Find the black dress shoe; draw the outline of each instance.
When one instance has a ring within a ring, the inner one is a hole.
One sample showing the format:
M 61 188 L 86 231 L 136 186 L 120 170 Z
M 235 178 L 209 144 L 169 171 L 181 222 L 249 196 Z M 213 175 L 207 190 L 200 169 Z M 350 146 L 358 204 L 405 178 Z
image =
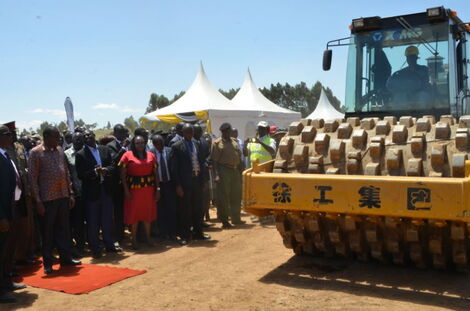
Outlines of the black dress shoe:
M 61 264 L 61 265 L 66 266 L 74 266 L 81 265 L 81 261 L 80 260 L 70 259 L 66 261 L 62 261 Z
M 188 241 L 185 239 L 181 239 L 177 242 L 182 246 L 188 245 Z
M 197 234 L 193 236 L 193 239 L 198 240 L 207 240 L 211 239 L 211 236 L 207 234 L 201 233 L 202 234 Z
M 25 284 L 21 283 L 11 282 L 11 284 L 9 284 L 8 288 L 10 291 L 14 291 L 26 288 L 27 286 Z
M 54 270 L 53 270 L 52 266 L 45 266 L 44 269 L 44 273 L 47 275 L 51 274 Z
M 15 303 L 19 301 L 10 293 L 5 291 L 1 291 L 3 292 L 0 292 L 0 303 Z
M 107 248 L 106 251 L 108 253 L 117 253 L 122 252 L 122 248 L 118 246 L 116 246 L 112 248 Z

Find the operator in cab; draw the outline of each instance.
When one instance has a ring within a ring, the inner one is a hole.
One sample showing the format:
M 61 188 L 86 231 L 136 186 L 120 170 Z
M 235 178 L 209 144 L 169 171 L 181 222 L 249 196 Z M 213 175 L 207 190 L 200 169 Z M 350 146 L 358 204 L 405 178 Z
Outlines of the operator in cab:
M 419 49 L 413 45 L 407 47 L 405 50 L 405 55 L 408 66 L 395 72 L 388 80 L 386 86 L 388 90 L 392 93 L 393 101 L 395 108 L 409 109 L 409 104 L 418 104 L 417 108 L 421 105 L 426 105 L 426 101 L 429 100 L 430 96 L 429 71 L 427 66 L 417 64 L 419 57 Z

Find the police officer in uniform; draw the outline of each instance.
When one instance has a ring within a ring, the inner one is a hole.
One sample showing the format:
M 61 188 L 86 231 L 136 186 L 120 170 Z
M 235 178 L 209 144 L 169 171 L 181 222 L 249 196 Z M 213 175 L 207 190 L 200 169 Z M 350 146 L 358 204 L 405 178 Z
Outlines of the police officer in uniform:
M 246 223 L 240 219 L 241 201 L 241 186 L 242 184 L 240 170 L 242 169 L 241 158 L 241 151 L 237 140 L 231 137 L 232 126 L 228 123 L 223 123 L 219 128 L 222 134 L 222 136 L 214 141 L 211 153 L 211 157 L 216 175 L 215 180 L 220 188 L 220 194 L 218 207 L 219 209 L 219 217 L 223 224 L 222 228 L 227 229 L 232 226 L 228 220 L 229 215 L 233 224 L 238 225 Z

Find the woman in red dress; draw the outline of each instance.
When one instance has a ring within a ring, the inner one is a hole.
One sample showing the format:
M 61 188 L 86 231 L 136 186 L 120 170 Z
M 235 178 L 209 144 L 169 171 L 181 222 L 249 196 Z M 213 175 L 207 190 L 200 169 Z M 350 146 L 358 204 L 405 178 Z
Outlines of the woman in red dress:
M 158 176 L 156 173 L 157 162 L 153 154 L 145 150 L 145 139 L 141 136 L 136 136 L 131 145 L 131 150 L 126 152 L 122 157 L 119 164 L 121 167 L 121 180 L 123 185 L 125 198 L 124 205 L 124 223 L 131 225 L 132 241 L 133 248 L 137 250 L 137 226 L 139 222 L 143 222 L 148 245 L 152 245 L 150 238 L 150 232 L 151 222 L 155 220 L 157 215 L 157 207 L 156 203 L 159 197 Z

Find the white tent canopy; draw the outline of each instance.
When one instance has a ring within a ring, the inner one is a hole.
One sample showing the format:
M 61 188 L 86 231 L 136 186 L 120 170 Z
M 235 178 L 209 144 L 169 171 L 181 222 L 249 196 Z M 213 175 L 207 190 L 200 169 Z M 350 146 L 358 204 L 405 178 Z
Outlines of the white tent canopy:
M 256 129 L 258 121 L 266 121 L 271 125 L 286 128 L 293 122 L 301 119 L 301 113 L 286 109 L 279 106 L 267 99 L 259 90 L 253 81 L 250 71 L 248 70 L 243 83 L 240 89 L 231 101 L 234 108 L 243 111 L 243 119 L 232 125 L 238 128 L 241 137 L 254 137 L 256 133 Z M 229 118 L 227 120 L 221 122 L 230 122 Z
M 282 113 L 285 114 L 295 115 L 297 117 L 297 121 L 300 117 L 300 113 L 283 108 L 279 106 L 272 102 L 268 99 L 262 94 L 254 83 L 249 69 L 248 70 L 243 83 L 240 89 L 232 100 L 232 102 L 238 107 L 242 107 L 239 109 L 248 110 L 265 111 Z
M 253 82 L 249 70 L 241 88 L 232 101 L 229 100 L 216 89 L 210 83 L 201 64 L 199 71 L 194 81 L 191 86 L 185 94 L 171 105 L 147 114 L 142 117 L 143 120 L 157 122 L 177 119 L 177 117 L 182 118 L 181 114 L 188 113 L 195 113 L 201 120 L 204 113 L 207 113 L 206 118 L 210 120 L 211 127 L 214 134 L 218 135 L 220 125 L 225 122 L 229 122 L 234 127 L 238 129 L 239 134 L 239 138 L 244 139 L 255 135 L 257 123 L 260 121 L 266 121 L 271 125 L 282 127 L 287 127 L 292 122 L 300 119 L 300 113 L 288 110 L 276 105 L 263 96 Z
M 327 120 L 342 119 L 345 117 L 344 113 L 340 112 L 333 107 L 330 102 L 323 88 L 322 87 L 320 98 L 318 103 L 315 109 L 307 118 L 308 119 L 323 119 Z
M 160 121 L 159 116 L 192 112 L 199 111 L 206 111 L 214 109 L 224 110 L 230 107 L 231 105 L 230 101 L 216 89 L 211 84 L 208 79 L 201 62 L 199 70 L 195 79 L 190 87 L 183 96 L 170 105 L 145 115 L 142 118 L 149 121 Z

